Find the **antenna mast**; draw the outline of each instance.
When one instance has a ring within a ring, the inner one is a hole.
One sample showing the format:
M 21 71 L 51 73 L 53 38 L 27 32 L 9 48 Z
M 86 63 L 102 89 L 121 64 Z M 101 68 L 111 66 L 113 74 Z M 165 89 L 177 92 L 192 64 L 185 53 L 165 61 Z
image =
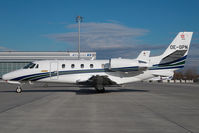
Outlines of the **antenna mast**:
M 78 59 L 80 59 L 80 23 L 83 21 L 83 17 L 79 16 L 76 17 L 76 21 L 78 24 Z

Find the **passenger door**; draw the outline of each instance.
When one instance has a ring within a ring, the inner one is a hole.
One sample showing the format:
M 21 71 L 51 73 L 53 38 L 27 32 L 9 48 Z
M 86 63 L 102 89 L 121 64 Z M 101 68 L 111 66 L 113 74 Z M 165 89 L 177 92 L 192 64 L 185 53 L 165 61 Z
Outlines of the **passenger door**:
M 59 76 L 58 66 L 58 62 L 57 61 L 55 62 L 50 62 L 50 79 L 53 80 L 57 80 Z

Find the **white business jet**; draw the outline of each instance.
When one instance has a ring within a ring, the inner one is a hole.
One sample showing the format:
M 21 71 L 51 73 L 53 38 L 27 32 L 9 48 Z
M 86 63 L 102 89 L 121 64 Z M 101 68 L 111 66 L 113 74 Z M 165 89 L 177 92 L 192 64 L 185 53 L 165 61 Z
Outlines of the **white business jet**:
M 175 70 L 179 69 L 184 67 L 186 58 L 188 53 L 193 32 L 180 32 L 172 42 L 163 54 L 159 56 L 150 57 L 150 51 L 142 51 L 139 56 L 135 59 L 112 58 L 108 60 L 50 60 L 36 61 L 29 64 L 23 68 L 3 75 L 2 79 L 8 83 L 18 84 L 16 91 L 19 94 L 22 90 L 21 86 L 25 83 L 40 82 L 48 83 L 50 82 L 59 83 L 68 83 L 94 87 L 98 92 L 105 92 L 105 87 L 112 86 L 116 86 L 121 85 L 127 83 L 140 81 L 150 79 L 154 77 L 169 77 L 173 76 Z

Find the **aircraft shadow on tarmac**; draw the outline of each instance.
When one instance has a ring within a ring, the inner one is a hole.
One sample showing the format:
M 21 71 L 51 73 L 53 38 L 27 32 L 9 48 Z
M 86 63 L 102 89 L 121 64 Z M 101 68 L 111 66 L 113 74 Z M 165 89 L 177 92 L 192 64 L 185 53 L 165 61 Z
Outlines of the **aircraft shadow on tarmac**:
M 43 93 L 50 92 L 73 92 L 77 94 L 78 95 L 87 95 L 102 94 L 112 93 L 116 93 L 119 92 L 117 93 L 123 92 L 121 93 L 126 92 L 149 92 L 149 90 L 133 89 L 126 89 L 122 88 L 118 89 L 105 89 L 107 90 L 103 93 L 98 93 L 95 89 L 91 88 L 86 88 L 80 87 L 80 89 L 51 89 L 53 88 L 49 89 L 48 88 L 44 89 L 27 89 L 22 91 L 22 93 L 32 93 L 30 92 L 40 93 L 41 91 L 41 93 L 45 92 Z M 16 93 L 16 91 L 14 90 L 9 90 L 5 91 L 0 91 L 0 93 L 7 93 L 11 92 Z

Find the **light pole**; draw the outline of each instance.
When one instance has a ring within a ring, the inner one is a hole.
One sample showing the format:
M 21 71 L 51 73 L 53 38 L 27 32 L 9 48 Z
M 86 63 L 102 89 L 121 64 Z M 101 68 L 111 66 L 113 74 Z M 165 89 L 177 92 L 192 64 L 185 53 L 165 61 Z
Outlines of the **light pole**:
M 78 59 L 80 59 L 80 22 L 84 21 L 83 20 L 83 17 L 79 16 L 76 17 L 76 22 L 78 22 Z

